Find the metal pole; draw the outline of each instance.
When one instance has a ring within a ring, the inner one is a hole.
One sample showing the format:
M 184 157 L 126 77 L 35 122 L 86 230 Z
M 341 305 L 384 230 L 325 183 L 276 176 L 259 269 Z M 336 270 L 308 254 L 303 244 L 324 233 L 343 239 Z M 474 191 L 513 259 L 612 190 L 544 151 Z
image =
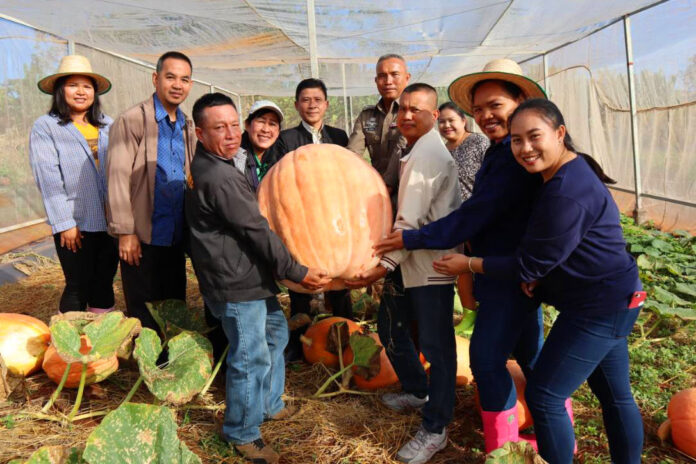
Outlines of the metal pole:
M 635 196 L 635 203 L 634 216 L 637 223 L 642 223 L 643 214 L 641 196 L 642 191 L 641 184 L 640 158 L 639 145 L 639 138 L 635 90 L 634 66 L 633 57 L 630 17 L 627 15 L 623 17 L 624 29 L 628 83 L 631 123 L 632 145 L 634 174 Z
M 211 84 L 209 88 L 209 93 L 215 93 L 215 86 Z
M 243 111 L 241 97 L 238 93 L 237 96 L 237 100 L 238 112 L 240 120 L 241 121 L 245 120 L 244 119 L 244 116 Z
M 349 96 L 349 107 L 350 117 L 350 121 L 354 121 L 355 120 L 353 114 L 354 116 L 353 107 L 353 101 L 352 96 Z
M 542 56 L 543 70 L 543 82 L 544 88 L 549 99 L 551 98 L 550 93 L 548 77 L 548 66 L 547 55 L 545 52 Z
M 348 119 L 348 100 L 346 86 L 345 63 L 341 63 L 342 86 L 343 92 L 344 113 L 345 127 L 346 133 L 350 134 L 352 129 L 350 123 L 353 121 Z
M 316 28 L 315 11 L 315 4 L 314 0 L 307 0 L 307 14 L 309 47 L 311 74 L 311 78 L 318 78 L 319 76 L 317 53 Z
M 75 55 L 75 42 L 72 40 L 68 40 L 68 55 Z

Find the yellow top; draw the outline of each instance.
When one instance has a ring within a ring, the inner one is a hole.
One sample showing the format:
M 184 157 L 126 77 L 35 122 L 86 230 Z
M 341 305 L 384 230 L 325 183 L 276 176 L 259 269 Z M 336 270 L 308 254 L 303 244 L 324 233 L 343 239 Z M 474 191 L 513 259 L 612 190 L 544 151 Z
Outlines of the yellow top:
M 80 132 L 85 138 L 92 152 L 93 157 L 97 168 L 99 168 L 98 147 L 98 141 L 99 135 L 98 128 L 88 123 L 84 125 L 73 122 L 74 125 Z

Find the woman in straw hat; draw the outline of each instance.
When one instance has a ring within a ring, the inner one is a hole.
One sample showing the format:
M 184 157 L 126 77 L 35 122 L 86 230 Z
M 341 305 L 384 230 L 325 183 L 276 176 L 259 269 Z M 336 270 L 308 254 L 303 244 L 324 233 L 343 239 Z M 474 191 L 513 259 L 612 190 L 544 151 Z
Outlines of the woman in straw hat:
M 546 97 L 543 88 L 524 75 L 518 64 L 508 59 L 498 59 L 488 63 L 481 72 L 461 76 L 449 86 L 450 99 L 473 118 L 491 142 L 475 180 L 472 196 L 451 214 L 418 230 L 395 231 L 375 246 L 376 253 L 382 253 L 395 249 L 448 249 L 469 240 L 474 256 L 512 254 L 522 240 L 531 211 L 533 201 L 542 184 L 541 176 L 528 174 L 515 160 L 511 150 L 507 123 L 510 115 L 527 98 Z M 543 331 L 540 300 L 525 296 L 518 283 L 480 275 L 474 281 L 474 294 L 479 303 L 475 330 L 471 339 L 470 352 L 471 367 L 478 387 L 486 451 L 490 452 L 507 442 L 519 440 L 515 386 L 505 364 L 512 353 L 526 374 L 530 374 L 543 342 Z M 533 437 L 523 437 L 534 443 Z
M 434 263 L 435 270 L 447 275 L 475 272 L 521 284 L 530 297 L 536 292 L 559 312 L 527 383 L 525 395 L 533 418 L 540 454 L 546 461 L 556 464 L 572 464 L 575 441 L 571 416 L 566 411 L 564 401 L 586 380 L 601 404 L 612 462 L 619 464 L 640 464 L 643 436 L 642 418 L 631 391 L 627 340 L 645 298 L 635 260 L 626 250 L 618 209 L 605 184 L 614 182 L 590 156 L 577 151 L 567 131 L 564 119 L 556 105 L 546 99 L 533 99 L 522 103 L 509 118 L 512 150 L 519 164 L 531 174 L 542 175 L 544 183 L 537 199 L 522 242 L 514 254 L 477 258 L 461 255 L 449 255 Z
M 59 305 L 60 312 L 75 311 L 107 312 L 114 307 L 113 279 L 117 268 L 118 256 L 114 241 L 107 233 L 107 223 L 105 215 L 106 185 L 105 172 L 109 128 L 113 120 L 102 113 L 99 96 L 110 90 L 111 84 L 108 79 L 92 71 L 91 64 L 85 56 L 71 55 L 62 59 L 57 73 L 48 76 L 37 83 L 42 92 L 52 95 L 51 107 L 47 115 L 40 116 L 31 129 L 29 149 L 30 162 L 37 185 L 42 197 L 66 283 Z

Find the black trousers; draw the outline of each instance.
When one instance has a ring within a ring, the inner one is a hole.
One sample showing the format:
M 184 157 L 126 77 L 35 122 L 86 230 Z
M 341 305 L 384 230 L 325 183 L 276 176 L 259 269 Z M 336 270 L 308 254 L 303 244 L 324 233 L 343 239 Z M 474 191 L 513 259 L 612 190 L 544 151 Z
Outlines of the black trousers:
M 54 241 L 58 257 L 65 279 L 65 287 L 60 300 L 59 307 L 60 312 L 75 311 L 84 311 L 87 305 L 96 308 L 107 309 L 114 306 L 113 280 L 118 266 L 118 251 L 112 238 L 105 232 L 82 232 L 82 246 L 76 253 L 60 245 L 60 233 L 54 234 Z
M 158 327 L 144 303 L 168 299 L 186 300 L 186 280 L 185 257 L 183 243 L 171 246 L 156 246 L 141 243 L 142 255 L 139 266 L 133 266 L 122 260 L 120 260 L 123 289 L 128 315 L 140 319 L 143 327 L 147 327 L 159 332 Z

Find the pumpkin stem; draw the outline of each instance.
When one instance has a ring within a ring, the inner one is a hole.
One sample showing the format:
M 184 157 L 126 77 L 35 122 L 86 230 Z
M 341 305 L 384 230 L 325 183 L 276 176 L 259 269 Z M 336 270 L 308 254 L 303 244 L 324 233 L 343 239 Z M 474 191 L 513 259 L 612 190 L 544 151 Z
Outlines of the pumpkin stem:
M 87 369 L 87 363 L 82 363 L 82 368 L 79 386 L 75 403 L 68 417 L 71 422 L 76 415 L 78 411 L 82 401 L 86 381 Z
M 128 393 L 127 395 L 122 402 L 121 405 L 128 403 L 136 392 L 142 383 L 144 379 L 145 378 L 141 375 L 140 375 L 131 389 Z
M 322 397 L 322 393 L 326 390 L 331 383 L 343 375 L 345 372 L 353 367 L 354 363 L 350 363 L 350 364 L 337 372 L 331 376 L 321 385 L 317 391 L 313 396 L 316 397 Z M 339 391 L 343 391 L 342 386 Z
M 207 392 L 220 369 L 222 364 L 225 360 L 228 352 L 231 346 L 228 344 L 222 354 L 220 358 L 216 364 L 208 380 L 199 394 L 200 397 L 203 397 Z
M 304 335 L 300 335 L 299 340 L 305 345 L 309 347 L 311 347 L 313 343 L 313 340 L 309 338 Z
M 64 386 L 67 380 L 71 367 L 71 363 L 67 363 L 66 367 L 61 378 L 61 380 L 56 389 L 45 406 L 42 408 L 41 412 L 44 413 L 48 412 L 58 397 Z

